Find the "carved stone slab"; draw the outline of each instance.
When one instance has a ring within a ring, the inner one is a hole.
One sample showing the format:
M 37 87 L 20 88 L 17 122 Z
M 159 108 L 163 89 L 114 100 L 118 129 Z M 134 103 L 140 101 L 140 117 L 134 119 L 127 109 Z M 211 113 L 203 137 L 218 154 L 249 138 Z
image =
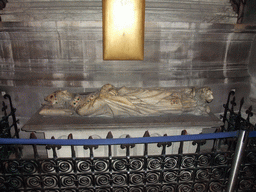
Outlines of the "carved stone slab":
M 168 114 L 160 116 L 138 117 L 122 117 L 114 118 L 92 117 L 83 117 L 76 115 L 71 117 L 59 116 L 42 116 L 37 112 L 22 128 L 23 131 L 40 131 L 38 132 L 53 130 L 62 130 L 101 129 L 112 129 L 133 128 L 131 129 L 140 128 L 152 128 L 175 127 L 182 127 L 186 128 L 193 127 L 219 127 L 222 123 L 219 118 L 218 118 L 212 113 L 202 116 L 197 116 L 188 114 L 176 115 L 172 114 Z

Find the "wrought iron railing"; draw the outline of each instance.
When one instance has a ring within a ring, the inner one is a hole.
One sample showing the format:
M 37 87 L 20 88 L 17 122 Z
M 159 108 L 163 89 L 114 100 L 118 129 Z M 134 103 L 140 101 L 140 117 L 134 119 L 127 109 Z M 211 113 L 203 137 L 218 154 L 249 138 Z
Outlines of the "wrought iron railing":
M 0 121 L 0 138 L 19 138 L 19 132 L 17 124 L 19 122 L 16 118 L 15 114 L 16 110 L 17 109 L 13 108 L 12 101 L 10 95 L 6 94 L 4 95 L 4 99 L 8 99 L 9 105 L 8 103 L 9 109 L 7 106 L 5 102 L 3 100 L 2 105 L 2 111 L 4 115 L 3 116 Z M 11 154 L 16 152 L 17 157 L 21 152 L 20 148 L 16 146 L 8 145 L 1 145 L 0 148 L 0 159 L 9 158 L 9 157 Z
M 224 192 L 235 191 L 239 192 L 250 191 L 256 191 L 256 154 L 255 139 L 256 135 L 255 128 L 250 122 L 250 118 L 252 114 L 251 110 L 248 110 L 248 116 L 245 120 L 241 116 L 242 101 L 238 112 L 234 111 L 235 100 L 230 98 L 235 94 L 232 91 L 229 95 L 227 104 L 224 105 L 225 111 L 222 117 L 223 121 L 223 126 L 216 130 L 216 133 L 209 134 L 187 135 L 185 129 L 180 136 L 174 136 L 150 137 L 149 133 L 145 132 L 144 137 L 138 138 L 131 138 L 115 139 L 110 131 L 105 139 L 73 139 L 71 133 L 67 140 L 63 139 L 36 139 L 36 134 L 31 133 L 31 139 L 14 139 L 6 138 L 0 139 L 0 145 L 32 145 L 34 152 L 34 159 L 24 159 L 20 153 L 13 159 L 7 158 L 0 160 L 0 191 L 10 191 L 33 192 L 31 191 L 58 192 L 62 191 L 69 192 L 152 192 L 204 192 L 208 191 L 213 192 Z M 45 145 L 47 149 L 53 153 L 53 158 L 41 158 L 37 148 L 40 145 Z M 58 157 L 57 152 L 63 146 L 70 146 L 71 153 L 71 157 L 66 158 Z M 89 155 L 85 157 L 76 157 L 75 146 L 82 146 L 84 150 L 89 150 Z M 94 155 L 98 147 L 103 145 L 108 147 L 108 155 L 100 157 Z M 131 155 L 131 150 L 139 144 L 143 146 L 143 155 L 137 156 Z M 113 146 L 120 146 L 125 152 L 126 156 L 113 156 Z M 188 153 L 183 153 L 183 148 L 187 142 L 191 143 L 196 146 L 195 151 Z M 159 155 L 150 155 L 150 150 L 152 145 L 158 146 L 159 150 Z M 171 153 L 167 150 L 178 143 L 178 148 L 177 153 Z M 232 106 L 229 108 L 230 100 Z

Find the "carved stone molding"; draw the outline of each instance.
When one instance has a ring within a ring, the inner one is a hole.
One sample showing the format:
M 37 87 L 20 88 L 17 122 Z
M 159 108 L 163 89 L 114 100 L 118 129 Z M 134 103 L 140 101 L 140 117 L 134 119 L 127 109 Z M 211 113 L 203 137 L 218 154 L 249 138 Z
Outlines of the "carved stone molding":
M 2 22 L 21 22 L 54 21 L 102 21 L 102 0 L 91 0 L 81 1 L 65 0 L 65 4 L 63 1 L 56 1 L 26 0 L 26 4 L 22 1 L 9 1 L 8 5 L 5 9 L 5 13 L 2 17 Z M 180 1 L 174 0 L 159 0 L 161 1 L 153 0 L 147 0 L 146 6 L 145 19 L 148 22 L 185 22 L 208 23 L 214 23 L 233 24 L 236 20 L 236 15 L 232 10 L 229 1 L 219 0 L 184 0 Z
M 234 11 L 238 14 L 237 20 L 237 24 L 241 24 L 243 20 L 244 14 L 244 9 L 246 4 L 246 0 L 230 0 L 231 4 L 231 7 L 232 5 Z

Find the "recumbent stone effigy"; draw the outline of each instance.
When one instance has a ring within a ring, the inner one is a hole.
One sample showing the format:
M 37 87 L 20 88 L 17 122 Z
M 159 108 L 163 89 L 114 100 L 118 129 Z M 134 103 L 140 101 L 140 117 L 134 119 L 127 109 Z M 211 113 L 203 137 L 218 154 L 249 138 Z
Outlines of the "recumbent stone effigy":
M 140 117 L 155 116 L 165 114 L 179 114 L 186 113 L 196 115 L 204 115 L 210 113 L 210 108 L 207 104 L 213 100 L 213 93 L 209 87 L 195 88 L 197 87 L 173 88 L 135 88 L 125 87 L 117 88 L 110 84 L 105 84 L 100 90 L 87 94 L 76 94 L 68 92 L 67 90 L 63 91 L 57 91 L 49 95 L 45 98 L 46 103 L 39 113 L 40 115 L 49 116 L 57 116 L 62 115 L 66 116 L 73 115 L 76 113 L 81 116 L 98 117 Z

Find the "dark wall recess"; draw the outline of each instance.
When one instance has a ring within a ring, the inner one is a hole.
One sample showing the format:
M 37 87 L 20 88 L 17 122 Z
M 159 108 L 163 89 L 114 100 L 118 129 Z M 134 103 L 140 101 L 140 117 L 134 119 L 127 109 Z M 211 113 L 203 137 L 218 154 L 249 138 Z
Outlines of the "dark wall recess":
M 238 14 L 237 20 L 237 24 L 241 24 L 243 21 L 245 7 L 246 3 L 246 0 L 230 0 L 232 6 L 234 11 Z
M 0 0 L 0 10 L 1 10 L 6 7 L 6 5 L 8 1 L 9 0 Z

